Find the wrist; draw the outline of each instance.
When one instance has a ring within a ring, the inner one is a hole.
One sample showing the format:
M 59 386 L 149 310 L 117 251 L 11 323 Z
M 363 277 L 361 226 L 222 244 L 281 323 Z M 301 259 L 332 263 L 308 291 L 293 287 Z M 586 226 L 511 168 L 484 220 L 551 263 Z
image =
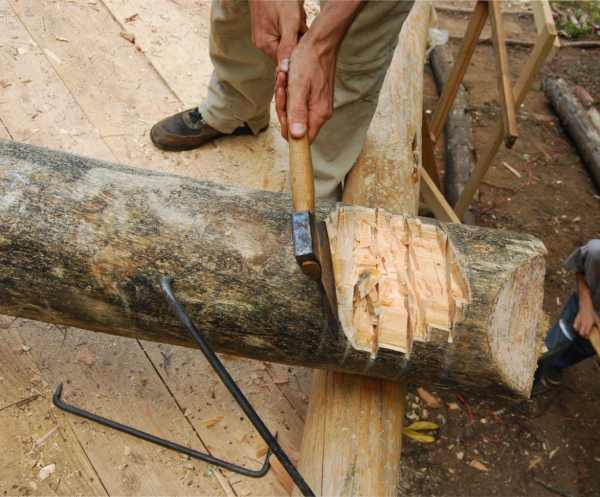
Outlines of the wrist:
M 329 56 L 336 53 L 345 35 L 355 16 L 362 5 L 362 0 L 329 0 L 323 7 L 308 31 L 303 37 L 302 42 L 311 47 L 320 57 Z

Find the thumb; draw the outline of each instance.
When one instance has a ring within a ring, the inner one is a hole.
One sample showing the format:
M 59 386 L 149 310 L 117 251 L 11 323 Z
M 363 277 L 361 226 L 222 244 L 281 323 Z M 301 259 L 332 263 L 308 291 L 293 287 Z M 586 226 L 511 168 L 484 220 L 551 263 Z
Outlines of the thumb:
M 308 101 L 308 90 L 304 87 L 299 87 L 290 82 L 288 84 L 288 100 L 287 104 L 288 114 L 288 129 L 290 134 L 296 139 L 301 138 L 307 133 L 308 111 L 307 105 Z

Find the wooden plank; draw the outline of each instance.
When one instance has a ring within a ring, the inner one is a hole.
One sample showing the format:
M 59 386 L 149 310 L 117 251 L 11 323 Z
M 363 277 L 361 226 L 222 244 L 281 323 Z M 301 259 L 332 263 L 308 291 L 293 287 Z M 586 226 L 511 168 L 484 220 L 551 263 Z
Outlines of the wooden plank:
M 71 328 L 50 332 L 40 329 L 47 325 L 21 320 L 14 326 L 30 349 L 30 354 L 44 375 L 44 379 L 52 386 L 65 382 L 64 399 L 68 402 L 167 439 L 173 439 L 182 444 L 205 450 L 203 445 L 135 341 L 116 338 L 107 340 L 102 336 Z M 202 462 L 188 460 L 182 455 L 154 446 L 143 441 L 93 423 L 68 416 L 80 442 L 110 495 L 169 495 L 175 491 L 184 495 L 224 495 L 215 471 Z
M 200 433 L 208 448 L 220 457 L 253 467 L 259 467 L 263 451 L 264 443 L 223 385 L 218 380 L 199 351 L 163 345 L 145 344 L 145 348 L 162 378 L 184 411 L 189 413 L 188 418 L 196 431 Z M 278 440 L 292 459 L 297 459 L 304 422 L 296 413 L 294 408 L 278 390 L 265 366 L 262 362 L 228 356 L 224 356 L 224 363 L 244 393 L 273 433 L 277 433 Z M 235 492 L 239 495 L 283 495 L 284 488 L 276 472 L 270 471 L 263 479 L 253 479 L 229 473 L 228 478 Z M 166 363 L 165 356 L 170 357 Z
M 518 136 L 516 110 L 512 90 L 508 57 L 506 49 L 506 38 L 500 4 L 500 0 L 490 0 L 488 3 L 493 36 L 492 37 L 495 53 L 499 99 L 501 105 L 505 136 L 505 143 L 508 148 L 512 148 Z
M 104 488 L 67 420 L 50 405 L 51 394 L 40 373 L 33 365 L 26 348 L 15 330 L 8 325 L 15 320 L 1 317 L 2 339 L 0 343 L 0 440 L 0 466 L 2 470 L 0 481 L 0 493 L 4 495 L 28 494 L 41 495 L 107 495 Z M 55 471 L 44 480 L 39 479 L 40 469 L 51 464 L 55 464 Z
M 435 144 L 443 129 L 448 114 L 452 106 L 460 84 L 463 79 L 473 54 L 477 45 L 477 42 L 488 16 L 488 4 L 487 0 L 479 0 L 476 5 L 466 30 L 463 43 L 457 56 L 455 65 L 450 75 L 438 102 L 430 123 L 430 128 L 432 140 Z
M 99 131 L 102 138 L 119 160 L 132 165 L 159 164 L 162 170 L 190 177 L 203 177 L 226 183 L 236 183 L 239 176 L 247 178 L 246 163 L 236 167 L 217 167 L 225 162 L 218 150 L 212 146 L 183 154 L 158 152 L 148 138 L 149 128 L 160 119 L 177 110 L 179 102 L 150 65 L 143 54 L 120 35 L 121 29 L 103 5 L 98 2 L 53 2 L 49 0 L 27 0 L 18 2 L 10 0 L 13 9 L 28 28 L 34 40 L 46 54 L 55 71 L 72 93 L 85 114 Z
M 2 69 L 2 78 L 10 85 L 2 89 L 2 98 L 0 98 L 0 116 L 4 125 L 17 140 L 37 145 L 45 145 L 67 150 L 77 153 L 92 155 L 100 159 L 111 159 L 112 155 L 109 149 L 102 141 L 96 128 L 92 126 L 84 113 L 55 72 L 44 52 L 31 38 L 25 28 L 14 14 L 7 0 L 0 0 L 0 16 L 2 23 L 0 54 L 0 65 Z
M 142 0 L 104 0 L 104 4 L 121 24 L 121 28 L 136 35 L 136 44 L 159 75 L 172 91 L 175 101 L 170 105 L 165 105 L 147 114 L 155 119 L 162 118 L 182 108 L 188 108 L 199 104 L 205 95 L 208 82 L 213 71 L 209 56 L 210 2 L 174 2 L 170 0 L 156 0 L 149 2 Z M 288 146 L 280 135 L 274 106 L 271 113 L 271 127 L 256 137 L 238 137 L 216 142 L 199 150 L 180 154 L 164 154 L 179 161 L 184 160 L 196 165 L 197 176 L 225 183 L 272 191 L 284 191 L 288 185 Z M 140 16 L 131 22 L 124 22 L 125 18 L 137 12 Z M 191 171 L 186 169 L 184 175 L 191 176 Z M 214 156 L 208 158 L 207 152 Z
M 546 31 L 550 33 L 556 34 L 556 28 L 551 8 L 548 0 L 531 0 L 530 5 L 532 9 L 537 32 L 539 36 Z M 553 59 L 557 51 L 560 47 L 560 41 L 558 35 L 554 40 L 553 48 L 548 55 L 546 61 L 549 62 Z
M 59 56 L 52 51 L 41 50 L 29 36 L 8 5 L 5 0 L 0 0 L 9 35 L 8 47 L 17 53 L 16 60 L 7 59 L 10 78 L 18 82 L 29 81 L 15 86 L 11 99 L 4 100 L 1 114 L 11 127 L 13 136 L 18 140 L 29 137 L 37 143 L 80 153 L 92 153 L 101 158 L 109 159 L 115 156 L 73 96 L 80 97 L 81 87 L 67 88 L 57 75 L 49 60 L 56 64 Z M 198 478 L 195 486 L 188 486 L 191 476 L 184 460 L 176 454 L 163 455 L 153 446 L 138 443 L 135 456 L 145 460 L 146 467 L 130 463 L 126 471 L 121 472 L 113 461 L 123 459 L 121 466 L 128 463 L 123 454 L 124 446 L 130 446 L 129 437 L 119 434 L 110 434 L 112 446 L 107 449 L 105 440 L 94 435 L 96 431 L 90 424 L 68 417 L 78 437 L 85 441 L 85 450 L 98 469 L 111 493 L 148 495 L 156 492 L 190 494 L 204 492 L 222 494 L 221 486 L 229 487 L 219 472 Z M 62 335 L 41 333 L 48 326 L 30 322 L 21 326 L 21 333 L 29 340 L 28 345 L 37 348 L 36 358 L 41 361 L 45 358 L 44 351 L 59 347 L 73 360 L 68 370 L 61 361 L 47 362 L 44 377 L 54 383 L 60 379 L 78 378 L 78 386 L 88 393 L 94 386 L 100 396 L 104 392 L 103 384 L 121 385 L 122 364 L 137 363 L 139 370 L 144 372 L 154 386 L 153 399 L 161 408 L 155 412 L 151 411 L 148 404 L 138 404 L 138 413 L 132 421 L 140 428 L 152 431 L 158 422 L 165 436 L 185 435 L 183 442 L 198 443 L 198 437 L 189 425 L 136 342 L 127 340 L 118 340 L 118 347 L 127 359 L 119 365 L 120 373 L 98 366 L 92 378 L 86 364 L 77 360 L 78 351 L 62 343 Z M 115 343 L 114 339 L 107 338 L 99 340 L 98 347 L 88 351 L 94 354 L 98 365 L 112 361 L 112 351 L 106 348 Z M 108 401 L 104 414 L 110 417 L 117 417 L 127 409 L 125 398 L 123 404 L 115 407 Z M 106 93 L 107 102 L 97 99 L 95 105 L 111 115 L 110 94 Z M 206 473 L 206 464 L 194 462 L 193 467 L 201 474 Z M 44 125 L 39 132 L 31 135 L 31 129 L 38 121 Z M 150 478 L 140 477 L 147 469 L 157 476 Z M 100 33 L 108 26 L 102 24 L 95 27 L 95 32 Z M 45 21 L 50 26 L 54 26 L 54 18 L 49 15 Z M 50 14 L 61 15 L 61 10 L 51 9 Z M 86 46 L 81 45 L 79 49 L 85 52 Z M 177 425 L 177 431 L 168 424 Z M 171 468 L 166 469 L 163 463 L 167 463 Z M 222 485 L 214 478 L 220 478 Z M 133 93 L 140 92 L 134 87 Z
M 445 222 L 460 223 L 460 219 L 435 184 L 425 169 L 421 169 L 421 194 L 427 206 L 433 211 L 435 218 Z
M 517 109 L 523 103 L 531 85 L 537 76 L 546 59 L 553 47 L 556 34 L 545 30 L 542 34 L 538 36 L 535 46 L 526 61 L 518 79 L 513 89 L 513 96 Z M 455 211 L 458 217 L 462 219 L 477 190 L 499 149 L 503 141 L 504 135 L 504 128 L 503 123 L 499 122 L 494 130 L 493 139 L 489 146 L 482 153 L 478 162 L 455 207 Z

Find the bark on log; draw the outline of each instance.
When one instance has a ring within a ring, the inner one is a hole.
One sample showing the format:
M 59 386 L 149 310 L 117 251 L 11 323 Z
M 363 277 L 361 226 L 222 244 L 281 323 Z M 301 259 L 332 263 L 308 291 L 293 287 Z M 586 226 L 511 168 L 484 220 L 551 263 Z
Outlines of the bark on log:
M 593 108 L 587 109 L 579 100 L 564 79 L 545 78 L 544 83 L 545 92 L 565 129 L 573 141 L 583 161 L 587 167 L 597 187 L 600 188 L 600 131 L 594 122 L 597 111 Z
M 432 328 L 430 341 L 414 342 L 411 355 L 380 347 L 375 358 L 369 352 L 354 349 L 343 332 L 330 324 L 318 288 L 300 272 L 292 254 L 289 221 L 290 195 L 244 189 L 130 168 L 13 142 L 0 141 L 0 313 L 126 336 L 191 346 L 192 342 L 168 309 L 157 284 L 165 273 L 174 276 L 176 293 L 216 350 L 257 359 L 351 372 L 395 380 L 402 378 L 430 384 L 455 383 L 480 391 L 494 388 L 520 395 L 528 395 L 536 356 L 535 330 L 541 307 L 544 245 L 528 235 L 421 220 L 447 237 L 460 270 L 470 288 L 471 302 L 465 306 L 462 321 L 454 326 L 452 343 L 448 343 L 448 332 Z
M 462 84 L 461 84 L 445 126 L 445 158 L 444 193 L 450 205 L 454 206 L 458 200 L 473 170 L 475 162 L 471 121 L 470 117 L 467 113 L 467 101 L 466 92 Z M 438 45 L 430 52 L 430 60 L 438 92 L 441 93 L 454 64 L 454 60 L 448 45 Z M 470 220 L 465 217 L 466 224 L 473 224 L 473 217 L 471 213 Z

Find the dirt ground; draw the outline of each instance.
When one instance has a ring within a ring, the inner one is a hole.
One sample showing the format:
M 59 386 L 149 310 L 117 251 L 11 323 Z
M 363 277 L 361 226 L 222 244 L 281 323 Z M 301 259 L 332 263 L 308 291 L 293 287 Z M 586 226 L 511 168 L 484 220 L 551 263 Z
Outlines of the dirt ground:
M 544 497 L 554 495 L 581 497 L 600 495 L 600 405 L 597 401 L 600 390 L 600 366 L 593 358 L 569 370 L 561 387 L 534 400 L 514 404 L 501 399 L 483 401 L 463 397 L 459 391 L 435 392 L 443 399 L 444 408 L 426 409 L 426 418 L 442 424 L 438 441 L 430 445 L 406 440 L 403 452 L 403 495 L 470 496 L 496 495 L 503 496 L 523 495 Z M 476 208 L 477 224 L 498 228 L 528 232 L 540 238 L 548 249 L 544 309 L 552 322 L 574 288 L 574 277 L 563 269 L 562 262 L 574 248 L 593 238 L 600 238 L 600 196 L 544 95 L 538 80 L 519 113 L 519 140 L 512 150 L 502 150 L 486 178 Z M 494 59 L 492 46 L 479 46 L 465 79 L 476 147 L 480 150 L 490 138 L 495 122 L 499 117 L 496 82 L 489 68 Z M 584 87 L 600 102 L 600 50 L 580 50 L 565 47 L 544 70 L 544 76 L 559 76 Z M 527 54 L 524 49 L 511 48 L 510 54 L 513 81 Z M 409 406 L 419 418 L 423 418 L 423 402 L 413 396 Z M 488 471 L 471 467 L 474 461 L 482 463 Z M 526 32 L 528 19 L 519 17 L 512 20 L 523 23 Z M 522 177 L 515 176 L 503 163 L 517 170 Z M 435 93 L 434 86 L 429 84 L 430 97 Z M 459 49 L 456 40 L 452 48 Z

